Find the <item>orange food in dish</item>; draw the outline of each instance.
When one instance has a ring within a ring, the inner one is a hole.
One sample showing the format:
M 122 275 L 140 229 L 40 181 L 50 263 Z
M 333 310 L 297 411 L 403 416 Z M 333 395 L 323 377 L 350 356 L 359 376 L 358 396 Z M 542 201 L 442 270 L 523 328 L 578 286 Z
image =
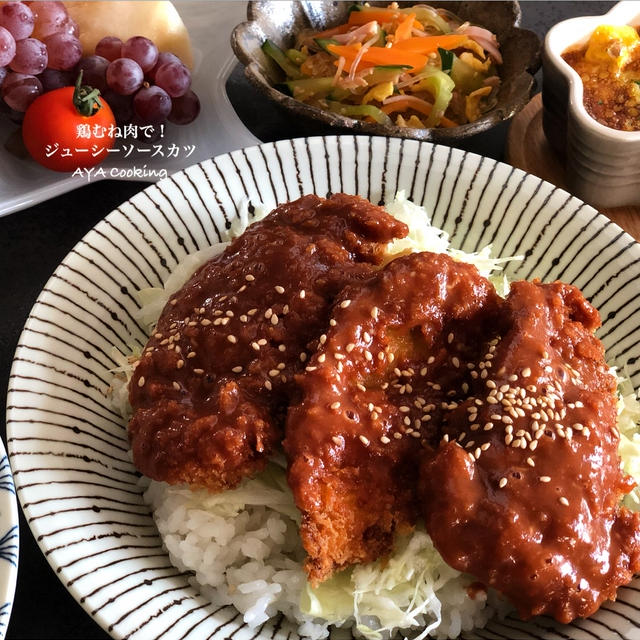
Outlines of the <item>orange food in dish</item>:
M 584 89 L 583 103 L 588 113 L 601 124 L 615 129 L 627 131 L 640 131 L 640 36 L 637 27 L 625 25 L 621 26 L 602 25 L 595 30 L 586 44 L 578 48 L 570 48 L 562 54 L 563 59 L 580 75 Z

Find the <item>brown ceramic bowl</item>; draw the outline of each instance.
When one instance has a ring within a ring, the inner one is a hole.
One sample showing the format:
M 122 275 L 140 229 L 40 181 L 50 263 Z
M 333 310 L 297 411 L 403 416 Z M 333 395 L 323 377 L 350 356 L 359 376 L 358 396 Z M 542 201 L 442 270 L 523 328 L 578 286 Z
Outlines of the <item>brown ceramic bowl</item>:
M 432 2 L 431 5 L 445 7 L 464 20 L 489 29 L 495 33 L 500 44 L 503 62 L 499 69 L 501 80 L 496 106 L 474 122 L 451 128 L 416 129 L 366 122 L 327 111 L 301 102 L 274 88 L 285 79 L 283 73 L 260 48 L 267 37 L 284 49 L 293 46 L 296 33 L 305 28 L 323 30 L 346 21 L 351 2 L 336 2 L 328 0 L 288 2 L 264 0 L 249 2 L 247 12 L 248 20 L 236 26 L 231 37 L 231 44 L 236 55 L 245 68 L 245 73 L 250 82 L 296 119 L 304 119 L 311 124 L 321 123 L 336 128 L 336 132 L 348 132 L 409 138 L 453 145 L 459 140 L 484 131 L 512 117 L 529 101 L 534 82 L 533 75 L 540 66 L 540 40 L 533 32 L 518 28 L 521 14 L 518 2 L 475 1 L 467 2 Z M 371 2 L 372 5 L 386 6 L 389 2 Z M 400 2 L 399 5 L 410 5 L 418 2 Z

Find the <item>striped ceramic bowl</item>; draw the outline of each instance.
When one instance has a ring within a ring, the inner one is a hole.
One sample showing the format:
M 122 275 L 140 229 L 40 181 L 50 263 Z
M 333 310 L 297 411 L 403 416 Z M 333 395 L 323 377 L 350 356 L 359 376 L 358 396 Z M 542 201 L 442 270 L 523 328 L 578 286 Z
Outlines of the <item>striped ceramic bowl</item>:
M 116 638 L 136 640 L 258 639 L 296 640 L 296 629 L 280 617 L 252 630 L 232 606 L 214 606 L 170 561 L 143 496 L 138 476 L 129 458 L 126 425 L 107 399 L 115 350 L 125 355 L 148 339 L 136 318 L 138 289 L 160 285 L 186 255 L 228 238 L 228 228 L 247 201 L 272 207 L 306 193 L 347 192 L 364 196 L 374 202 L 391 200 L 398 189 L 430 212 L 433 223 L 449 232 L 454 246 L 470 252 L 491 243 L 495 255 L 526 255 L 524 262 L 510 265 L 507 274 L 513 278 L 561 279 L 576 284 L 600 311 L 604 324 L 600 333 L 612 364 L 626 365 L 636 389 L 640 384 L 640 296 L 640 246 L 608 219 L 561 189 L 503 163 L 451 148 L 411 140 L 347 136 L 289 140 L 240 150 L 202 162 L 152 185 L 112 212 L 78 243 L 51 276 L 29 316 L 16 353 L 8 399 L 7 428 L 9 454 L 22 507 L 36 540 L 62 582 L 92 618 Z M 462 638 L 576 640 L 640 637 L 640 583 L 621 589 L 616 603 L 606 603 L 594 617 L 564 627 L 545 617 L 524 623 L 513 617 L 491 621 L 485 630 L 463 634 Z

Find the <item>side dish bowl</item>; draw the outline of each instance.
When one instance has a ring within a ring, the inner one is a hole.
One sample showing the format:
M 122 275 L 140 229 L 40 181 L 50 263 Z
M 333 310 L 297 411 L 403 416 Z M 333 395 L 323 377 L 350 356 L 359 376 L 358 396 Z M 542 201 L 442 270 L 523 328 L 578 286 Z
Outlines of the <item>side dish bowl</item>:
M 560 22 L 549 31 L 545 39 L 543 54 L 543 126 L 547 138 L 556 152 L 565 159 L 567 184 L 572 193 L 594 206 L 613 207 L 640 204 L 640 131 L 621 131 L 603 125 L 588 114 L 583 101 L 583 84 L 578 74 L 561 56 L 568 48 L 585 44 L 596 27 L 600 25 L 640 25 L 640 2 L 624 1 L 617 4 L 606 15 L 579 17 Z
M 287 111 L 294 118 L 307 120 L 312 130 L 320 123 L 342 133 L 363 133 L 415 139 L 455 145 L 456 141 L 484 131 L 510 118 L 526 105 L 530 97 L 534 82 L 533 75 L 540 66 L 540 41 L 533 32 L 518 28 L 521 15 L 518 2 L 431 2 L 432 7 L 443 6 L 464 20 L 484 27 L 496 34 L 504 61 L 500 69 L 501 84 L 495 107 L 474 122 L 450 128 L 417 129 L 366 122 L 328 111 L 299 101 L 275 88 L 284 78 L 284 74 L 260 48 L 267 38 L 284 48 L 292 46 L 297 33 L 306 28 L 323 30 L 345 22 L 352 3 L 323 0 L 315 2 L 282 2 L 266 0 L 249 2 L 247 12 L 248 20 L 236 26 L 231 37 L 231 44 L 236 55 L 245 68 L 246 78 L 270 99 Z M 376 6 L 387 6 L 389 2 L 370 2 Z M 418 2 L 399 2 L 399 6 L 409 6 Z

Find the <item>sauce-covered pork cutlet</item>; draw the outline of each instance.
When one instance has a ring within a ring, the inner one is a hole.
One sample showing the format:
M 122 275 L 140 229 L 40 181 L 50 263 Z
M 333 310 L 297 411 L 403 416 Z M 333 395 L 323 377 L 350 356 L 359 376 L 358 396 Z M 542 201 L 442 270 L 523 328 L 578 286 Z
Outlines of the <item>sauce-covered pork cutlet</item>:
M 546 613 L 563 622 L 592 614 L 640 569 L 640 515 L 619 507 L 619 499 L 633 487 L 620 469 L 615 391 L 617 382 L 605 363 L 603 346 L 593 333 L 600 323 L 597 311 L 571 285 L 515 282 L 506 301 L 500 340 L 488 341 L 482 369 L 488 374 L 474 378 L 467 400 L 447 415 L 444 442 L 422 461 L 420 486 L 427 529 L 445 562 L 503 593 L 514 603 L 523 618 Z
M 308 349 L 314 349 L 320 335 L 328 325 L 332 302 L 345 285 L 367 279 L 382 259 L 387 242 L 407 234 L 406 226 L 363 198 L 338 194 L 327 200 L 311 195 L 281 206 L 263 220 L 252 225 L 219 256 L 202 267 L 166 306 L 137 366 L 129 388 L 133 412 L 129 432 L 136 468 L 153 479 L 206 487 L 216 490 L 234 486 L 244 477 L 262 469 L 282 436 L 282 422 L 293 387 L 293 376 L 303 368 Z
M 302 515 L 301 536 L 308 555 L 305 568 L 313 584 L 322 581 L 335 571 L 352 564 L 371 561 L 391 551 L 395 534 L 414 526 L 419 510 L 417 490 L 421 442 L 439 439 L 438 426 L 444 413 L 467 395 L 471 377 L 467 362 L 477 362 L 483 338 L 495 324 L 500 301 L 491 284 L 471 265 L 455 262 L 445 254 L 419 253 L 395 259 L 366 283 L 347 287 L 333 306 L 332 322 L 303 374 L 296 378 L 302 390 L 302 400 L 291 407 L 287 421 L 285 448 L 289 463 L 288 480 Z

